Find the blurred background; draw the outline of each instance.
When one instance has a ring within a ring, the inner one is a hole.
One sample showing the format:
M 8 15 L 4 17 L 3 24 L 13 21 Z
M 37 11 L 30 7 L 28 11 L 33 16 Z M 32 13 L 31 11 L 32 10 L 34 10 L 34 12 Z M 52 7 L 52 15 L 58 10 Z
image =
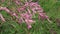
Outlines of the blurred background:
M 32 24 L 32 28 L 29 30 L 27 28 L 25 23 L 19 24 L 12 19 L 12 17 L 9 14 L 4 11 L 0 11 L 1 14 L 4 16 L 5 19 L 6 19 L 6 22 L 2 23 L 2 21 L 0 20 L 0 34 L 60 34 L 60 0 L 34 0 L 32 2 L 38 2 L 39 5 L 44 9 L 44 12 L 46 12 L 47 15 L 47 14 L 52 22 L 52 23 L 49 23 L 47 20 L 42 21 L 42 20 L 38 21 L 38 19 L 35 19 L 36 20 L 36 23 L 35 24 Z M 12 2 L 12 0 L 5 0 L 5 2 L 1 2 L 1 0 L 0 0 L 0 6 L 4 6 L 7 7 L 13 11 L 17 11 L 15 10 L 16 9 L 16 7 L 19 7 L 19 6 L 17 6 L 14 2 Z M 21 0 L 24 1 L 24 0 Z M 36 15 L 36 16 L 38 16 Z M 37 17 L 36 18 L 37 18 Z

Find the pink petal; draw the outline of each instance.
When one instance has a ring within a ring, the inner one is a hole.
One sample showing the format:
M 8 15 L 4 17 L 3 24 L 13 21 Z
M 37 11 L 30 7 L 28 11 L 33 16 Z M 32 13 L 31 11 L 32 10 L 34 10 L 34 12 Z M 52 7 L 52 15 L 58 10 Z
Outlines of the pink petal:
M 0 10 L 4 10 L 8 13 L 11 11 L 5 7 L 0 7 Z
M 17 14 L 15 13 L 11 14 L 17 18 L 19 18 Z
M 27 28 L 29 29 L 32 28 L 31 24 L 30 26 L 29 24 Z

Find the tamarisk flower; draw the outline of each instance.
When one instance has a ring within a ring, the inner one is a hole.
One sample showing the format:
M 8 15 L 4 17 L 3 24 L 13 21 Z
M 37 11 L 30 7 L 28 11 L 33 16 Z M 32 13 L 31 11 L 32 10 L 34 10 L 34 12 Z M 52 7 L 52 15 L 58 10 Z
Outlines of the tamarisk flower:
M 17 14 L 16 13 L 9 10 L 8 8 L 4 7 L 0 7 L 0 10 L 4 10 L 9 14 L 12 16 L 16 16 L 14 17 L 19 18 Z
M 49 22 L 52 22 L 49 20 L 49 17 L 46 15 L 46 13 L 43 12 L 43 8 L 41 8 L 41 6 L 37 2 L 31 2 L 32 0 L 28 0 L 29 2 L 24 2 L 24 5 L 20 5 L 20 0 L 13 0 L 15 3 L 18 4 L 20 7 L 18 7 L 17 11 L 18 11 L 18 14 L 9 10 L 7 7 L 0 7 L 0 10 L 5 10 L 8 14 L 10 14 L 11 16 L 15 16 L 17 20 L 18 19 L 18 23 L 21 24 L 22 22 L 25 22 L 27 26 L 28 29 L 32 28 L 31 24 L 33 24 L 35 21 L 32 19 L 32 16 L 35 16 L 35 14 L 38 14 L 39 16 L 38 17 L 39 19 L 42 18 L 44 20 L 44 19 L 47 19 Z M 3 16 L 1 16 L 1 14 L 0 14 L 1 19 L 4 21 Z M 20 16 L 19 18 L 18 16 Z M 22 2 L 21 2 L 22 3 Z M 18 15 L 19 14 L 19 15 Z
M 39 16 L 43 19 L 47 19 L 49 17 L 44 13 L 39 13 Z
M 24 14 L 20 14 L 22 18 L 23 17 L 25 19 L 32 19 L 32 15 L 27 13 L 22 13 Z
M 6 7 L 0 7 L 0 10 L 4 10 L 8 13 L 10 13 L 10 9 L 9 11 Z
M 46 13 L 41 13 L 43 12 L 39 13 L 39 17 L 38 15 L 39 20 L 41 17 L 43 20 L 46 19 L 51 23 L 53 22 L 51 20 L 50 22 L 48 15 L 47 17 Z
M 51 22 L 46 14 L 46 13 L 43 12 L 43 10 L 39 4 L 34 2 L 25 2 L 25 4 L 20 8 L 18 8 L 18 12 L 22 12 L 20 11 L 24 12 L 26 12 L 19 15 L 23 18 L 21 20 L 25 22 L 27 24 L 28 28 L 28 29 L 32 28 L 31 24 L 35 22 L 32 18 L 32 16 L 35 16 L 36 12 L 39 16 L 38 15 L 39 20 L 41 17 L 43 20 L 46 19 L 50 22 Z M 24 11 L 25 10 L 27 11 Z
M 27 23 L 27 27 L 28 29 L 32 28 L 31 23 L 32 25 L 35 21 L 29 19 L 25 19 L 26 25 Z
M 21 16 L 24 20 L 28 26 L 27 25 L 28 29 L 32 28 L 31 24 L 35 22 L 35 21 L 32 20 L 32 15 L 27 14 L 29 13 L 23 13 L 25 14 L 21 14 Z
M 30 5 L 30 7 L 34 14 L 35 11 L 35 13 L 38 12 L 43 12 L 43 10 L 40 5 L 36 4 L 38 3 L 31 2 Z
M 26 7 L 24 6 L 21 7 L 17 9 L 19 13 L 20 12 L 25 11 Z
M 24 23 L 24 20 L 21 16 L 18 20 L 18 22 L 20 25 L 23 21 Z
M 13 0 L 13 2 L 17 3 L 15 4 L 20 6 L 21 5 L 22 7 L 23 3 L 20 1 L 22 0 Z

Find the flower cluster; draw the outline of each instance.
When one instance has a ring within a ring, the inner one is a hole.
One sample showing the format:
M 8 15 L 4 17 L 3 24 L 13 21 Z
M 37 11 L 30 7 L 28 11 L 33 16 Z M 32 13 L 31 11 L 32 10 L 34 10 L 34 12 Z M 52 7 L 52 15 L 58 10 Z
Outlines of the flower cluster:
M 38 16 L 39 20 L 41 17 L 43 20 L 46 19 L 50 22 L 50 21 L 48 17 L 43 11 L 43 10 L 40 5 L 36 2 L 31 2 L 33 0 L 28 1 L 30 2 L 25 2 L 24 3 L 24 5 L 19 7 L 17 10 L 18 12 L 20 17 L 18 17 L 18 14 L 9 10 L 8 8 L 4 7 L 0 7 L 0 10 L 5 10 L 6 12 L 12 16 L 15 16 L 18 21 L 18 23 L 20 23 L 24 22 L 28 25 L 27 26 L 28 29 L 32 28 L 31 24 L 32 24 L 36 21 L 32 19 L 32 16 L 36 16 L 34 15 L 36 14 L 40 15 Z M 23 3 L 20 2 L 22 1 L 16 0 L 12 0 L 18 5 L 19 5 L 23 4 Z M 1 14 L 0 15 L 0 16 L 2 20 L 2 21 L 6 21 L 5 20 Z

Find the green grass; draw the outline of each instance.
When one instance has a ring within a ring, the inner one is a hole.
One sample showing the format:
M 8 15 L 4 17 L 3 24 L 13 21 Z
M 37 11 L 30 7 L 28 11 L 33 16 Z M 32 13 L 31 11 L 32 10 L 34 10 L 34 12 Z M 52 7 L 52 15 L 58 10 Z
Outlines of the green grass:
M 42 21 L 43 20 L 38 21 L 38 19 L 34 19 L 36 20 L 36 23 L 31 26 L 33 27 L 29 30 L 28 31 L 27 27 L 25 23 L 19 24 L 11 19 L 11 16 L 4 11 L 0 11 L 1 14 L 2 12 L 2 15 L 6 18 L 6 22 L 2 24 L 0 24 L 1 25 L 0 28 L 0 34 L 52 34 L 57 33 L 55 34 L 60 34 L 60 26 L 58 25 L 57 24 L 56 19 L 59 18 L 60 18 L 60 1 L 59 3 L 60 0 L 38 0 L 38 2 L 47 14 L 49 17 L 50 18 L 51 18 L 52 23 L 50 23 L 46 20 Z M 1 7 L 2 6 L 5 6 L 11 9 L 12 7 L 16 8 L 14 3 L 13 3 L 10 5 L 8 5 L 8 1 L 10 0 L 8 0 L 3 3 L 0 2 Z M 0 23 L 2 23 L 1 20 Z M 15 11 L 15 10 L 14 9 L 14 11 Z M 59 22 L 59 24 L 60 24 L 60 23 Z

